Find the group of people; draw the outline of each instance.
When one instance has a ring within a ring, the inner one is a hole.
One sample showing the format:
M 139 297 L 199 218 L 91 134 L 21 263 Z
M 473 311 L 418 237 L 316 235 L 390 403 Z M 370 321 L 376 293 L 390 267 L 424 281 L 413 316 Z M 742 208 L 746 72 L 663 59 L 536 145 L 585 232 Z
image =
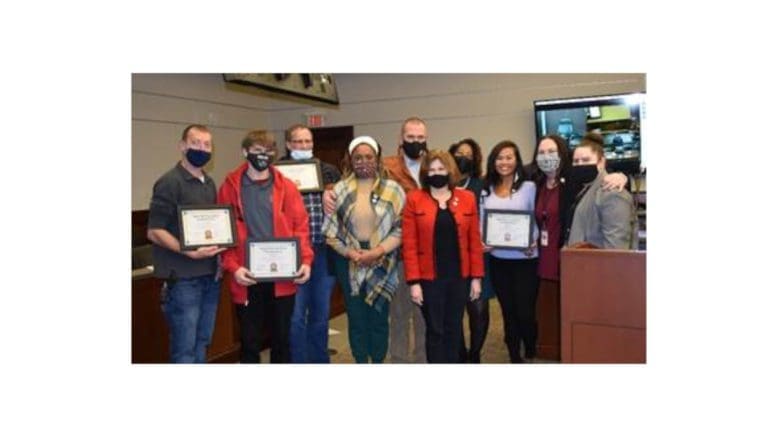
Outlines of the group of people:
M 219 189 L 203 170 L 213 151 L 212 136 L 206 125 L 187 126 L 178 145 L 182 155 L 180 162 L 155 183 L 149 212 L 148 237 L 154 245 L 155 275 L 163 279 L 162 308 L 170 329 L 171 362 L 204 362 L 214 327 L 222 269 L 231 275 L 230 289 L 240 323 L 241 363 L 258 363 L 264 323 L 271 324 L 271 363 L 329 363 L 327 347 L 329 304 L 335 279 L 343 291 L 348 322 L 348 340 L 356 363 L 383 363 L 388 355 L 392 363 L 479 363 L 489 324 L 488 300 L 496 294 L 504 321 L 504 339 L 512 363 L 531 361 L 537 354 L 536 300 L 539 293 L 559 293 L 559 249 L 565 245 L 588 244 L 603 248 L 636 249 L 635 213 L 625 174 L 606 174 L 602 136 L 589 132 L 571 155 L 563 139 L 551 134 L 540 139 L 531 165 L 524 165 L 518 146 L 512 141 L 501 141 L 490 150 L 483 175 L 481 146 L 467 138 L 444 150 L 428 148 L 427 123 L 414 116 L 401 123 L 398 153 L 388 157 L 373 137 L 359 136 L 349 143 L 342 170 L 321 161 L 324 191 L 303 193 L 273 165 L 278 153 L 273 136 L 265 130 L 248 132 L 241 145 L 245 162 L 229 174 Z M 213 246 L 181 251 L 177 206 L 215 203 L 231 206 L 235 212 L 237 245 L 226 249 Z M 292 281 L 258 282 L 246 267 L 245 244 L 249 239 L 298 237 L 301 267 Z M 486 209 L 532 211 L 536 218 L 529 248 L 522 249 L 493 248 L 483 244 L 481 222 Z M 293 125 L 285 133 L 286 150 L 282 159 L 300 160 L 313 158 L 313 133 L 303 125 Z M 465 310 L 469 318 L 470 344 L 466 348 L 462 324 Z

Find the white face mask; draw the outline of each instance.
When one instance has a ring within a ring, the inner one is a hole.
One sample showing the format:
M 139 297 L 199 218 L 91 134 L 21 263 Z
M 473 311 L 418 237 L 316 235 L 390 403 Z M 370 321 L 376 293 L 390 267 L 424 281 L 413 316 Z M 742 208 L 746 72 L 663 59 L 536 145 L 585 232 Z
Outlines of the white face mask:
M 313 151 L 311 150 L 291 150 L 290 153 L 291 158 L 295 160 L 299 160 L 312 159 L 313 157 Z
M 560 158 L 557 152 L 553 152 L 545 154 L 538 154 L 536 159 L 538 167 L 546 174 L 555 172 L 558 168 L 560 164 Z

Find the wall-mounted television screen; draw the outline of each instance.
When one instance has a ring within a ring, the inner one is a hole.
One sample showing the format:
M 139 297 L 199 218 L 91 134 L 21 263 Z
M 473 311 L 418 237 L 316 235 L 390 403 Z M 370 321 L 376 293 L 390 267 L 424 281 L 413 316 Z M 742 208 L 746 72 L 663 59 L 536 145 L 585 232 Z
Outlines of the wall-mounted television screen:
M 541 100 L 535 101 L 534 105 L 537 139 L 549 134 L 556 134 L 566 139 L 569 148 L 572 152 L 587 132 L 596 131 L 603 135 L 606 164 L 610 170 L 635 174 L 645 168 L 643 136 L 643 121 L 645 117 L 645 93 L 632 93 L 615 95 Z

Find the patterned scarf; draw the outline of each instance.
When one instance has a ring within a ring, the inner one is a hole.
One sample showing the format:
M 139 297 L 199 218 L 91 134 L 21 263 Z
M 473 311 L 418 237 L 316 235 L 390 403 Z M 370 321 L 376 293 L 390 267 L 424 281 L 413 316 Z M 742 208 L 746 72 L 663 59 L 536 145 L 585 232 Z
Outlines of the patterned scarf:
M 370 266 L 360 266 L 352 261 L 349 262 L 349 277 L 352 295 L 358 295 L 362 285 L 365 284 L 366 293 L 365 302 L 380 312 L 386 303 L 391 301 L 396 290 L 398 282 L 397 266 L 399 249 L 384 255 L 377 264 Z M 342 255 L 349 249 L 360 249 L 360 243 L 355 235 L 352 217 L 356 204 L 357 194 L 357 180 L 354 174 L 334 185 L 334 191 L 336 198 L 336 212 L 324 219 L 323 232 L 329 245 Z M 405 194 L 400 185 L 393 181 L 379 177 L 375 181 L 371 189 L 370 204 L 377 218 L 377 225 L 370 237 L 370 248 L 374 248 L 388 237 L 392 236 L 401 239 L 401 227 L 402 211 L 405 201 Z

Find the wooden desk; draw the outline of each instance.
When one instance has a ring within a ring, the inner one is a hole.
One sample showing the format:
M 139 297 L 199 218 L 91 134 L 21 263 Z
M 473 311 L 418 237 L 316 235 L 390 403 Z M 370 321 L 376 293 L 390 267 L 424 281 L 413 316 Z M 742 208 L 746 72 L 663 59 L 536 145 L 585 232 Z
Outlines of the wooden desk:
M 561 363 L 646 363 L 646 251 L 636 251 L 582 249 L 561 249 Z
M 152 271 L 146 267 L 132 271 L 132 363 L 169 363 L 169 332 L 160 305 L 160 293 L 162 281 L 152 276 Z M 214 332 L 211 345 L 208 349 L 207 358 L 208 362 L 235 363 L 239 361 L 240 338 L 239 325 L 234 305 L 229 292 L 230 275 L 226 274 L 222 281 L 221 293 Z M 146 237 L 146 226 L 148 219 L 148 210 L 132 211 L 132 236 L 133 248 L 151 244 Z M 345 312 L 344 297 L 336 285 L 331 299 L 330 318 L 334 317 Z M 262 339 L 262 349 L 270 346 L 269 325 Z M 147 258 L 146 262 L 151 262 L 150 251 Z
M 152 277 L 149 273 L 142 275 L 133 275 L 132 290 L 132 363 L 169 363 L 169 332 L 160 305 L 160 291 L 163 280 Z M 227 363 L 239 361 L 239 350 L 240 346 L 239 327 L 235 310 L 228 289 L 228 281 L 222 281 L 221 295 L 217 311 L 216 324 L 211 345 L 208 349 L 207 358 L 209 362 L 218 362 Z

